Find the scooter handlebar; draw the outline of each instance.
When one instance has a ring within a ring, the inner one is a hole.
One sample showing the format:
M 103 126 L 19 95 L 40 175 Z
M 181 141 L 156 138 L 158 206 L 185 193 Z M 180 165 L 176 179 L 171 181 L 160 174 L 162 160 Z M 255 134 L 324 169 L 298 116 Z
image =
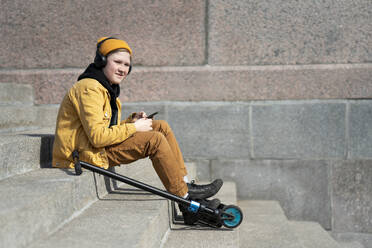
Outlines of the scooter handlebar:
M 79 154 L 77 150 L 75 150 L 72 152 L 72 156 L 74 161 L 75 174 L 78 176 L 82 174 L 82 170 L 81 165 L 79 159 Z

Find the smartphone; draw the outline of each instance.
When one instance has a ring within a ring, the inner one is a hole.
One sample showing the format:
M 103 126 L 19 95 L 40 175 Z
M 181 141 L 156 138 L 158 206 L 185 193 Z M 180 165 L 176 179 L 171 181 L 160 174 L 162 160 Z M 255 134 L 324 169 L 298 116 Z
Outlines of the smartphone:
M 146 118 L 150 119 L 154 119 L 152 118 L 157 114 L 159 113 L 157 112 L 155 112 L 151 114 L 146 117 Z

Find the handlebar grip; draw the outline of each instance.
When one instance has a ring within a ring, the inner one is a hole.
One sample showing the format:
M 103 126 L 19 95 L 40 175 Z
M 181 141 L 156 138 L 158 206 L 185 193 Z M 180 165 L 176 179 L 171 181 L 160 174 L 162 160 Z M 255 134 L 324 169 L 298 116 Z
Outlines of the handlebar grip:
M 74 161 L 75 174 L 78 176 L 82 174 L 81 164 L 80 163 L 79 158 L 79 154 L 77 150 L 75 150 L 72 152 L 72 156 Z

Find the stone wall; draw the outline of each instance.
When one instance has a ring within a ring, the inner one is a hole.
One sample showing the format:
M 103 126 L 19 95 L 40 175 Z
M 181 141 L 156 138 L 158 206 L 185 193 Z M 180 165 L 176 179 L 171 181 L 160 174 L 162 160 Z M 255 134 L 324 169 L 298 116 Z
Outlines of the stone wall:
M 127 40 L 134 51 L 134 69 L 121 96 L 122 101 L 162 101 L 166 100 L 197 101 L 229 101 L 311 99 L 350 99 L 369 98 L 372 94 L 371 80 L 372 42 L 371 14 L 372 4 L 370 0 L 314 0 L 308 1 L 288 0 L 250 1 L 232 0 L 136 0 L 80 1 L 4 0 L 0 3 L 2 12 L 0 19 L 2 41 L 0 45 L 0 78 L 2 82 L 27 83 L 32 84 L 36 93 L 36 104 L 60 103 L 64 93 L 73 83 L 77 76 L 94 59 L 96 39 L 102 36 L 115 36 Z
M 2 38 L 0 45 L 0 82 L 25 83 L 34 86 L 36 104 L 58 104 L 68 89 L 87 65 L 94 59 L 96 39 L 101 36 L 115 36 L 127 40 L 134 51 L 134 71 L 122 85 L 121 101 L 126 102 L 125 114 L 143 108 L 148 112 L 157 111 L 172 124 L 187 159 L 197 161 L 200 177 L 207 179 L 219 176 L 237 181 L 241 198 L 275 199 L 280 201 L 290 218 L 319 221 L 324 227 L 350 239 L 359 237 L 372 241 L 372 197 L 371 193 L 372 129 L 369 124 L 372 120 L 372 1 L 368 0 L 246 0 L 135 0 L 32 1 L 4 0 L 0 4 L 0 34 Z

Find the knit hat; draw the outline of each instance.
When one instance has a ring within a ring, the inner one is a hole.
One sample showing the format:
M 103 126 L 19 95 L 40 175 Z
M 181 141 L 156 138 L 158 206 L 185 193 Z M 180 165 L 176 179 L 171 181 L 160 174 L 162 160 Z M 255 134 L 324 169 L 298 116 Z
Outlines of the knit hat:
M 132 56 L 132 51 L 128 44 L 123 40 L 118 39 L 114 38 L 106 39 L 109 37 L 101 37 L 97 42 L 97 46 L 101 41 L 105 40 L 104 42 L 100 44 L 99 50 L 102 55 L 105 56 L 111 52 L 115 50 L 123 48 L 124 49 L 128 50 L 131 56 Z

